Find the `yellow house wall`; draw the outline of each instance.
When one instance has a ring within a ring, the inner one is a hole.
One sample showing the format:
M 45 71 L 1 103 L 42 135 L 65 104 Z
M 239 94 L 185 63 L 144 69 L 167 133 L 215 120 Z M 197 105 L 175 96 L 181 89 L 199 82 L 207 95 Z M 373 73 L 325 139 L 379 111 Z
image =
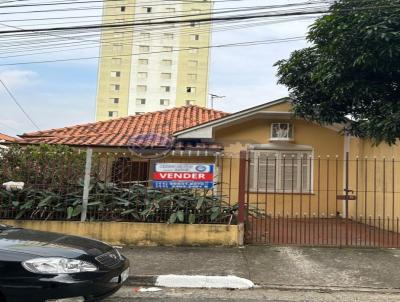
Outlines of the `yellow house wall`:
M 349 184 L 350 189 L 355 190 L 353 194 L 357 196 L 357 201 L 349 201 L 349 212 L 351 216 L 359 221 L 382 228 L 399 232 L 399 227 L 397 223 L 400 213 L 400 145 L 390 146 L 383 143 L 375 147 L 370 141 L 352 137 L 350 147 L 349 176 Z
M 288 192 L 284 194 L 280 193 L 250 192 L 248 201 L 255 207 L 272 215 L 306 216 L 335 217 L 337 212 L 342 213 L 343 206 L 341 201 L 336 201 L 336 195 L 343 193 L 343 158 L 344 138 L 337 132 L 317 125 L 300 120 L 290 120 L 294 127 L 294 134 L 295 140 L 289 144 L 307 145 L 313 147 L 313 191 L 301 194 Z M 215 136 L 217 142 L 223 144 L 227 155 L 223 162 L 223 169 L 225 173 L 223 177 L 224 189 L 224 195 L 232 196 L 237 201 L 239 177 L 239 151 L 248 149 L 251 144 L 268 144 L 270 136 L 270 123 L 275 122 L 287 122 L 287 120 L 256 119 L 216 131 Z M 232 187 L 227 187 L 230 182 Z M 284 143 L 281 149 L 285 149 Z

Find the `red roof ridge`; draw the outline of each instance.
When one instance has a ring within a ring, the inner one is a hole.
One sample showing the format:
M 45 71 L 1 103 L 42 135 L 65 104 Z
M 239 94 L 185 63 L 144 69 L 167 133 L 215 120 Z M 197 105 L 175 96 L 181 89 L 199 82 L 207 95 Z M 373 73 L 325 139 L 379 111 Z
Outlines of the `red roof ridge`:
M 158 146 L 164 144 L 160 136 L 161 135 L 171 136 L 176 132 L 226 116 L 230 114 L 220 111 L 195 105 L 188 105 L 186 106 L 176 107 L 153 112 L 149 112 L 138 115 L 134 115 L 107 120 L 82 124 L 55 129 L 26 133 L 21 135 L 20 143 L 29 144 L 44 143 L 74 145 L 97 145 L 118 146 L 129 145 L 131 139 L 140 134 L 145 134 L 141 139 L 146 144 L 153 144 Z M 155 136 L 148 136 L 151 134 L 159 134 Z
M 17 136 L 24 138 L 45 137 L 49 137 L 58 136 L 64 130 L 70 130 L 98 125 L 103 125 L 117 122 L 127 120 L 140 118 L 145 117 L 151 115 L 164 114 L 170 112 L 174 112 L 191 108 L 196 108 L 210 112 L 212 112 L 215 114 L 228 115 L 228 113 L 221 111 L 196 105 L 187 105 L 185 106 L 177 107 L 151 112 L 144 113 L 139 115 L 133 115 L 101 121 L 87 123 L 70 126 L 63 127 L 59 128 L 54 128 L 43 131 L 39 131 L 27 133 L 22 134 Z M 57 132 L 55 131 L 59 132 L 54 134 L 51 132 Z

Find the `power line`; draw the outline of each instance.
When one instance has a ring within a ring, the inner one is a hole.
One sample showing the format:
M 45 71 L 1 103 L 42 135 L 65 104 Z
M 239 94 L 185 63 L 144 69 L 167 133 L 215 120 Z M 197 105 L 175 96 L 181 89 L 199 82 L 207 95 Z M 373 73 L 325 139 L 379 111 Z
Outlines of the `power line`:
M 121 24 L 97 25 L 67 27 L 40 28 L 38 29 L 26 29 L 18 30 L 0 31 L 0 34 L 34 33 L 45 32 L 59 31 L 82 30 L 94 29 L 115 28 L 120 28 L 136 26 L 149 26 L 169 24 L 177 24 L 195 22 L 200 23 L 205 22 L 226 21 L 245 20 L 261 18 L 281 17 L 296 16 L 327 13 L 327 10 L 314 10 L 316 11 L 288 12 L 284 13 L 268 14 L 253 14 L 237 16 L 225 17 L 216 17 L 185 20 L 171 20 L 151 22 L 134 22 Z
M 46 42 L 46 46 L 41 47 L 39 45 L 32 48 L 32 45 L 44 43 L 41 40 L 36 42 L 32 41 L 30 46 L 18 46 L 18 45 L 6 47 L 0 47 L 0 59 L 4 59 L 14 57 L 20 57 L 44 54 L 87 49 L 100 47 L 92 44 L 99 44 L 103 47 L 107 44 L 117 43 L 124 46 L 132 46 L 132 41 L 125 42 L 122 40 L 115 38 L 106 39 L 102 37 L 101 41 L 86 40 L 70 42 L 57 41 L 51 42 L 52 41 Z M 292 20 L 278 20 L 274 21 L 268 21 L 246 24 L 242 24 L 219 27 L 212 32 L 220 32 L 224 31 L 245 29 L 253 27 L 265 26 L 278 23 L 290 21 Z M 141 43 L 147 44 L 151 41 L 155 41 L 160 39 L 158 34 L 156 35 L 152 35 L 150 39 L 140 38 L 135 37 L 137 34 L 133 34 L 132 40 L 138 45 Z M 180 32 L 180 36 L 187 36 L 191 34 L 196 34 L 204 32 L 208 32 L 208 30 L 185 30 L 185 32 Z M 152 45 L 152 47 L 161 48 L 166 45 Z M 296 20 L 301 20 L 310 17 L 300 17 Z M 133 33 L 133 31 L 124 31 L 124 33 Z M 42 51 L 47 50 L 49 51 Z
M 0 79 L 0 82 L 3 86 L 8 94 L 15 103 L 27 118 L 34 126 L 35 127 L 40 131 L 41 131 L 39 127 L 38 126 L 24 109 L 21 104 L 20 104 L 12 93 L 2 79 Z
M 165 20 L 152 22 L 156 19 L 149 19 L 144 22 L 129 22 L 118 24 L 111 24 L 103 25 L 105 24 L 89 25 L 80 26 L 62 27 L 41 28 L 1 31 L 0 34 L 35 33 L 57 31 L 85 30 L 94 29 L 115 28 L 119 28 L 135 26 L 150 26 L 168 24 L 177 24 L 195 22 L 199 23 L 208 22 L 225 21 L 244 20 L 260 18 L 282 17 L 307 15 L 324 14 L 329 12 L 329 10 L 316 10 L 312 11 L 299 11 L 270 14 L 260 13 L 234 16 L 220 17 L 200 18 L 184 20 Z M 355 7 L 351 9 L 343 9 L 342 11 L 364 10 L 382 8 L 389 8 L 400 7 L 397 5 L 389 5 L 385 6 Z M 155 18 L 158 19 L 167 19 L 165 18 Z
M 291 37 L 289 38 L 266 40 L 251 41 L 236 43 L 222 44 L 218 45 L 202 47 L 198 47 L 198 49 L 223 48 L 224 47 L 245 47 L 250 46 L 270 44 L 283 43 L 304 40 L 304 37 Z M 49 63 L 74 61 L 83 60 L 87 60 L 103 58 L 111 58 L 116 56 L 114 55 L 107 55 L 105 56 L 99 56 L 87 57 L 75 58 L 52 60 L 37 61 L 25 62 L 11 63 L 1 64 L 0 66 L 14 66 L 18 65 L 39 64 Z M 144 54 L 142 53 L 132 53 L 130 54 L 122 54 L 118 57 L 136 56 Z M 147 52 L 146 54 L 168 53 L 171 51 L 158 51 L 156 52 Z M 181 49 L 174 49 L 173 52 L 177 52 L 182 51 L 191 50 L 191 48 L 183 48 Z

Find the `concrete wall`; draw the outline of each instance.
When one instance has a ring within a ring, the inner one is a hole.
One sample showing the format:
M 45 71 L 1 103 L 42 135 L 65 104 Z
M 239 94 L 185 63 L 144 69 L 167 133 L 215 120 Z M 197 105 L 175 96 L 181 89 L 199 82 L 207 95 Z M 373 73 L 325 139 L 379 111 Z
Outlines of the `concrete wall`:
M 202 245 L 213 246 L 236 246 L 241 240 L 239 236 L 238 226 L 234 225 L 208 225 L 164 224 L 142 223 L 116 222 L 86 222 L 54 221 L 30 221 L 8 220 L 2 220 L 2 223 L 19 227 L 43 231 L 47 231 L 93 238 L 107 242 L 116 245 L 163 245 L 186 246 Z

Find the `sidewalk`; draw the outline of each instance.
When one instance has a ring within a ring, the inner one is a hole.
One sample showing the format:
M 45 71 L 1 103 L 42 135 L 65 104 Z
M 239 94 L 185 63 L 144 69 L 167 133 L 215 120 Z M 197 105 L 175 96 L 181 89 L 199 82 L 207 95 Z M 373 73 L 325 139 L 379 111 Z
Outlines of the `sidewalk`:
M 197 275 L 218 276 L 233 275 L 251 280 L 257 285 L 267 288 L 300 288 L 340 290 L 391 291 L 397 292 L 400 287 L 400 250 L 388 249 L 384 250 L 323 248 L 279 247 L 254 246 L 248 246 L 243 248 L 205 247 L 135 247 L 125 248 L 123 254 L 131 260 L 131 283 L 150 285 L 157 276 L 173 274 L 180 275 Z

